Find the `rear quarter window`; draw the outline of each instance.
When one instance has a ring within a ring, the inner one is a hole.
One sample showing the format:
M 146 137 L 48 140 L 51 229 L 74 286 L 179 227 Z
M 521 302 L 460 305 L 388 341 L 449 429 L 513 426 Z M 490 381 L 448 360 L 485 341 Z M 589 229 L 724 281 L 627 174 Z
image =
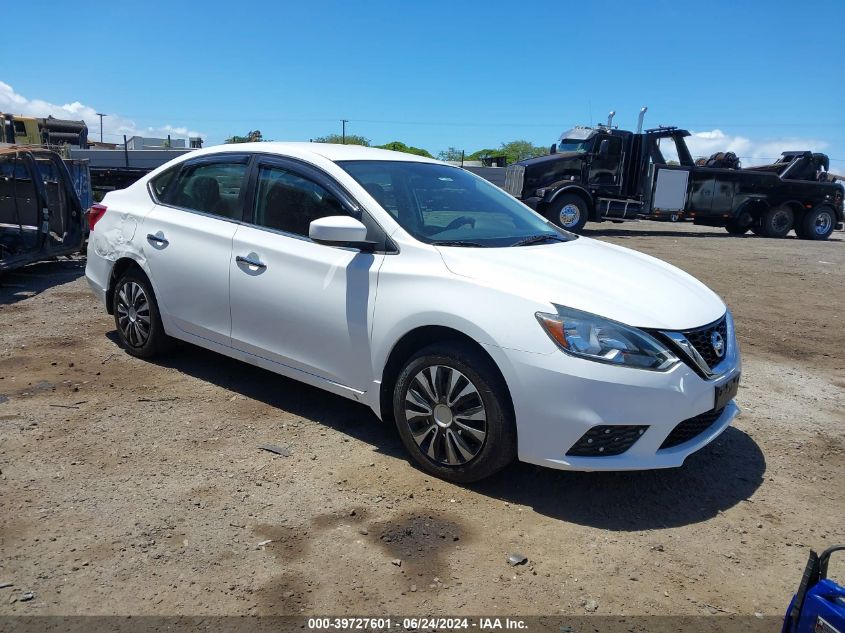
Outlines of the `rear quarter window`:
M 166 171 L 151 180 L 151 190 L 156 201 L 164 201 L 166 191 L 169 185 L 173 180 L 180 167 L 177 166 Z

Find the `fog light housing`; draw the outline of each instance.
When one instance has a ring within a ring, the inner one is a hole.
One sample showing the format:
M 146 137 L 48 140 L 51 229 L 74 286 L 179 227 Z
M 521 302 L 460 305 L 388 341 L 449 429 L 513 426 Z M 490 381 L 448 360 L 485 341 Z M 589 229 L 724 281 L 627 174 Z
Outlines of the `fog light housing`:
M 628 450 L 645 432 L 649 428 L 648 425 L 598 425 L 589 429 L 567 452 L 566 456 L 591 457 L 600 457 L 618 455 Z

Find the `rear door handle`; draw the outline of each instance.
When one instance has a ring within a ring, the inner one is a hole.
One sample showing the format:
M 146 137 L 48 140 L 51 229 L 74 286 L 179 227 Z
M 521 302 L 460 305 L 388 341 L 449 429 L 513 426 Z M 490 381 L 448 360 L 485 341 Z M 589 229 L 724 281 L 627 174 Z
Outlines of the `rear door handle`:
M 263 269 L 266 268 L 266 264 L 257 259 L 252 258 L 248 256 L 242 256 L 238 255 L 236 258 L 236 262 L 248 265 L 249 266 Z
M 161 235 L 149 234 L 148 233 L 147 238 L 150 241 L 160 245 L 168 245 L 169 241 Z

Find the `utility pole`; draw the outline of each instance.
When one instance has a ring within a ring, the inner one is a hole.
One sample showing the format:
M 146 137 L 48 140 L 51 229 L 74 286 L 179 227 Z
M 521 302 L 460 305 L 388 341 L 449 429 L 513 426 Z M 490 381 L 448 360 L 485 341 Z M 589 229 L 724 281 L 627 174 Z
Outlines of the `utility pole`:
M 348 123 L 348 120 L 344 119 L 341 120 L 342 124 L 342 144 L 345 144 L 346 132 L 346 123 Z
M 102 144 L 103 140 L 103 117 L 108 116 L 107 114 L 101 113 L 96 113 L 96 114 L 100 119 L 100 141 Z

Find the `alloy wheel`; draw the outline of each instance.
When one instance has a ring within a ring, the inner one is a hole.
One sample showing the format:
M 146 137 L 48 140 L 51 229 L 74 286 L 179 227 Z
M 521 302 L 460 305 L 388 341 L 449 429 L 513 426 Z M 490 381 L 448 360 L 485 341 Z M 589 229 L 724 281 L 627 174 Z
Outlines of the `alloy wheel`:
M 142 347 L 148 340 L 151 329 L 151 320 L 149 300 L 142 286 L 134 281 L 127 281 L 120 288 L 117 294 L 116 307 L 118 326 L 126 342 L 133 347 Z
M 443 365 L 433 365 L 424 368 L 413 377 L 405 395 L 405 418 L 414 440 L 427 457 L 437 463 L 452 466 L 464 465 L 478 455 L 484 444 L 487 434 L 487 420 L 485 407 L 478 389 L 463 373 L 451 367 Z

